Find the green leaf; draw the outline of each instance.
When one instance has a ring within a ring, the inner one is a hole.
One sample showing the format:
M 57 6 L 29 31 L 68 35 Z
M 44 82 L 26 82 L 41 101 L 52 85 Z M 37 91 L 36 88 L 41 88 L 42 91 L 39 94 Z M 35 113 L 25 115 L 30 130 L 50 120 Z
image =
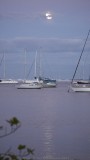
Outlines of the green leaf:
M 18 150 L 22 150 L 26 148 L 26 146 L 25 145 L 21 145 L 21 143 L 18 147 Z
M 28 153 L 33 155 L 34 153 L 34 149 L 27 148 L 27 151 Z
M 21 122 L 15 117 L 11 118 L 10 120 L 6 120 L 11 126 L 16 125 L 17 125 Z

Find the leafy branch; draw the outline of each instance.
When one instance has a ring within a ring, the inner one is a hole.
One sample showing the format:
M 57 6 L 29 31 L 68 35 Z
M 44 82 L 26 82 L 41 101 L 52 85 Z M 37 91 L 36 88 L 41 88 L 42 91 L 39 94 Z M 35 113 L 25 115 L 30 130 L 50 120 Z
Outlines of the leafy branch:
M 8 160 L 6 159 L 11 160 L 33 160 L 29 157 L 34 154 L 34 149 L 29 148 L 25 145 L 20 144 L 20 146 L 19 144 L 17 148 L 19 153 L 19 154 L 16 155 L 16 154 L 11 153 L 11 149 L 9 149 L 6 153 L 2 154 L 0 154 L 0 160 Z M 27 157 L 29 158 L 26 158 Z
M 5 128 L 2 126 L 0 126 L 0 129 L 2 129 L 4 133 L 1 135 L 0 134 L 0 138 L 2 138 L 12 134 L 13 133 L 19 128 L 20 128 L 21 124 L 21 122 L 15 117 L 11 118 L 10 120 L 6 120 L 6 121 L 9 125 L 11 129 L 8 131 L 7 132 L 7 127 Z
M 25 145 L 19 144 L 17 148 L 18 152 L 18 154 L 15 154 L 11 152 L 11 146 L 5 153 L 1 153 L 0 156 L 0 160 L 33 160 L 29 157 L 34 154 L 34 149 L 32 149 L 28 147 Z M 2 138 L 12 134 L 13 133 L 21 126 L 21 122 L 15 117 L 12 118 L 8 120 L 5 121 L 9 124 L 10 129 L 7 130 L 7 128 L 5 128 L 2 126 L 0 126 L 0 130 L 3 130 L 3 134 L 1 136 L 0 134 L 0 138 Z M 29 158 L 26 158 L 27 157 Z

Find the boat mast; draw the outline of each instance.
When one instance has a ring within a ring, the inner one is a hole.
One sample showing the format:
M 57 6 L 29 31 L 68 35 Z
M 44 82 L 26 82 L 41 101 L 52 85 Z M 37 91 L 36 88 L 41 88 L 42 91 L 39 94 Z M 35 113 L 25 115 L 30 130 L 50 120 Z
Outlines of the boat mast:
M 36 80 L 37 76 L 37 52 L 36 50 L 35 61 L 35 72 L 34 75 L 35 73 L 34 77 Z
M 39 77 L 41 77 L 41 51 L 39 54 Z
M 25 62 L 24 69 L 24 80 L 26 80 L 26 49 L 25 51 L 25 60 L 24 64 Z
M 5 60 L 5 52 L 4 55 L 4 76 L 3 74 L 5 80 L 6 77 L 6 71 Z
M 71 82 L 72 84 L 75 77 L 76 73 L 76 72 L 78 68 L 81 58 L 85 48 L 86 43 L 88 39 L 90 33 L 90 29 L 88 32 L 88 34 L 85 41 L 84 45 L 79 58 L 75 71 Z

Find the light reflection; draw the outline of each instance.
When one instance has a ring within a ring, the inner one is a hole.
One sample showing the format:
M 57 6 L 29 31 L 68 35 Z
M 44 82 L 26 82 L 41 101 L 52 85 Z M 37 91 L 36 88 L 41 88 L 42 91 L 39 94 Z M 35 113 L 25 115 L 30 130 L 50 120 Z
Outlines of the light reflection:
M 46 125 L 44 126 L 43 126 L 44 140 L 43 145 L 44 143 L 44 146 L 45 154 L 43 158 L 55 158 L 53 157 L 54 155 L 54 150 L 53 137 L 53 127 L 50 125 Z

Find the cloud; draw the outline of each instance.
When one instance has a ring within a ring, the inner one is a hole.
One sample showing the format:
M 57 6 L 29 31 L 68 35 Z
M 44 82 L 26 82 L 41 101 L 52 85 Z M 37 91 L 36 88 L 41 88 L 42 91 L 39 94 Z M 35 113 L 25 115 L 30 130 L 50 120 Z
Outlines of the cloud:
M 29 19 L 29 20 L 33 18 L 37 18 L 37 14 L 31 14 L 27 15 L 29 14 L 19 13 L 14 13 L 16 12 L 12 13 L 8 13 L 6 14 L 4 13 L 5 14 L 0 13 L 0 20 L 5 19 L 18 19 L 16 20 L 20 19 L 18 20 L 22 19 L 20 20 L 25 19 Z
M 17 20 L 30 20 L 28 21 L 37 19 L 44 20 L 46 19 L 46 17 L 45 13 L 47 12 L 31 12 L 27 13 L 19 12 L 10 12 L 6 13 L 0 13 L 0 20 L 4 20 L 8 19 L 9 20 L 14 20 L 12 19 Z
M 26 49 L 28 51 L 32 51 L 36 52 L 34 51 L 42 49 L 41 50 L 44 52 L 61 52 L 61 53 L 65 52 L 69 53 L 74 52 L 72 53 L 76 52 L 80 52 L 81 51 L 84 44 L 84 43 L 85 42 L 80 39 L 67 39 L 51 38 L 35 38 L 29 37 L 31 38 L 23 37 L 16 37 L 18 38 L 10 39 L 0 39 L 0 52 L 16 52 L 21 51 Z M 90 45 L 88 44 L 87 43 L 86 50 L 89 51 L 90 49 Z

